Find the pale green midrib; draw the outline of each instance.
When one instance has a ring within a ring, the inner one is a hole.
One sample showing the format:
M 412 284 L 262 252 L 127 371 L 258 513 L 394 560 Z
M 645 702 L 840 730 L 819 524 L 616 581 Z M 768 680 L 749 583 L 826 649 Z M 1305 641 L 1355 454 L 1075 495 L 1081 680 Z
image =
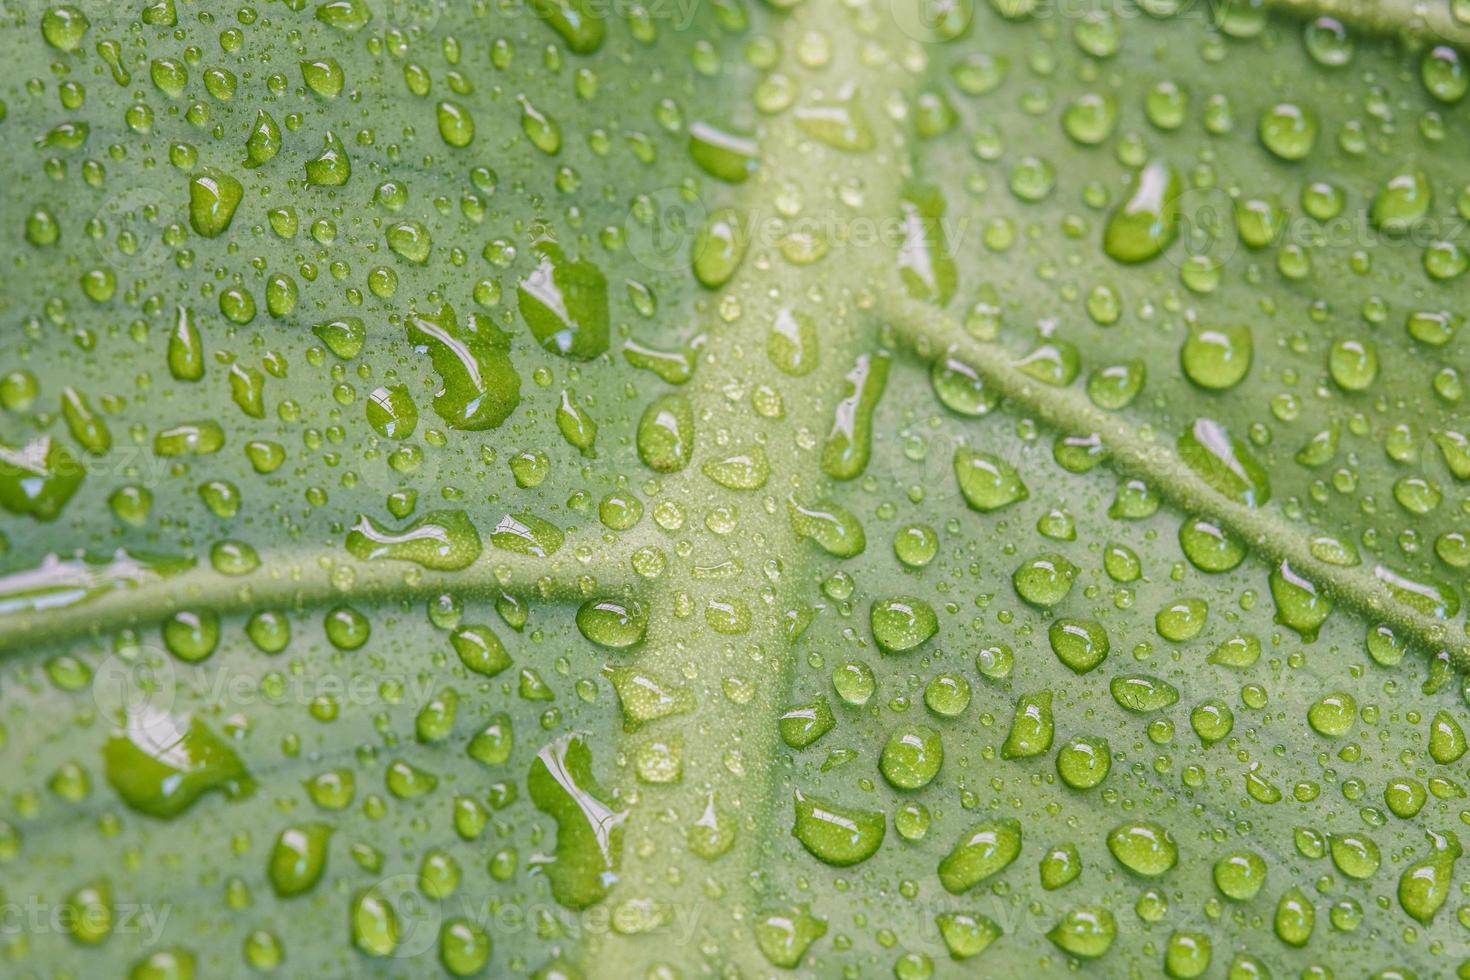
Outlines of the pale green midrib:
M 697 712 L 654 722 L 633 737 L 685 731 L 683 789 L 677 796 L 642 787 L 643 805 L 633 809 L 620 882 L 608 902 L 642 896 L 675 903 L 697 903 L 705 912 L 701 930 L 719 942 L 718 966 L 745 976 L 767 976 L 776 972 L 755 945 L 754 917 L 795 897 L 760 890 L 773 850 L 790 838 L 792 812 L 781 757 L 778 716 L 791 702 L 798 660 L 778 618 L 782 611 L 809 599 L 810 579 L 803 567 L 820 553 L 794 535 L 782 500 L 790 493 L 815 494 L 829 482 L 820 470 L 820 452 L 793 448 L 792 420 L 811 420 L 814 429 L 828 425 L 855 355 L 871 335 L 852 298 L 872 283 L 873 255 L 839 244 L 814 266 L 798 267 L 784 260 L 772 246 L 752 242 L 742 269 L 721 294 L 742 299 L 742 316 L 711 330 L 688 396 L 704 437 L 689 468 L 665 481 L 664 494 L 685 503 L 690 521 L 698 520 L 714 500 L 739 504 L 740 529 L 726 545 L 710 533 L 694 536 L 702 547 L 723 548 L 744 561 L 743 576 L 720 587 L 702 587 L 671 567 L 651 605 L 664 613 L 631 663 L 661 678 L 677 678 L 687 669 L 698 673 L 688 684 L 699 694 Z M 908 155 L 880 107 L 887 92 L 918 85 L 919 78 L 891 63 L 876 69 L 859 61 L 865 38 L 854 27 L 855 14 L 836 0 L 807 0 L 784 15 L 780 31 L 785 70 L 792 78 L 860 81 L 877 150 L 854 155 L 825 146 L 798 130 L 790 110 L 767 120 L 759 154 L 761 170 L 744 199 L 763 218 L 777 211 L 769 199 L 783 185 L 800 187 L 804 219 L 836 227 L 854 218 L 830 192 L 843 175 L 863 179 L 865 215 L 896 215 Z M 771 427 L 769 484 L 753 494 L 722 491 L 699 470 L 702 462 L 717 453 L 707 435 L 729 420 L 733 447 L 745 445 L 749 399 L 733 414 L 726 381 L 768 379 L 782 392 L 787 420 Z M 659 963 L 677 963 L 693 973 L 702 957 L 696 947 L 676 951 L 654 938 L 609 933 L 580 950 L 587 976 L 644 977 Z M 775 374 L 764 350 L 776 295 L 820 317 L 820 355 L 814 373 L 798 378 Z M 712 594 L 729 593 L 748 600 L 754 617 L 750 633 L 733 637 L 673 621 L 666 613 L 679 590 L 694 593 L 696 609 Z M 735 847 L 710 864 L 685 851 L 684 833 L 711 785 L 740 821 Z M 828 37 L 833 57 L 819 73 L 799 65 L 800 38 L 815 33 Z M 786 564 L 773 606 L 762 602 L 762 560 L 775 556 Z M 739 705 L 722 694 L 721 681 L 731 673 L 742 674 L 758 688 L 751 700 Z M 642 820 L 661 844 L 649 857 L 636 857 L 632 822 Z M 724 771 L 725 754 L 738 747 L 748 768 L 737 780 Z M 705 877 L 723 882 L 728 894 L 714 902 L 702 890 Z M 824 306 L 816 306 L 806 294 L 818 280 L 825 288 Z M 684 881 L 671 885 L 664 870 L 681 863 Z M 677 824 L 659 826 L 664 811 L 680 815 Z M 689 564 L 726 556 L 698 552 Z M 776 499 L 773 511 L 760 506 L 762 496 Z M 756 664 L 749 656 L 757 648 L 764 659 Z M 765 266 L 756 261 L 762 252 L 771 253 Z M 624 787 L 641 790 L 630 776 Z
M 1242 539 L 1255 555 L 1271 563 L 1289 562 L 1293 570 L 1316 584 L 1337 603 L 1353 608 L 1371 622 L 1391 625 L 1404 640 L 1431 651 L 1448 649 L 1460 667 L 1470 666 L 1470 643 L 1452 639 L 1453 622 L 1431 617 L 1395 597 L 1367 564 L 1347 567 L 1326 563 L 1313 555 L 1308 537 L 1273 508 L 1252 508 L 1235 501 L 1213 488 L 1168 446 L 1146 439 L 1122 418 L 1095 407 L 1080 389 L 1047 386 L 1013 366 L 1013 357 L 1000 346 L 974 339 L 954 320 L 933 307 L 906 299 L 889 299 L 882 312 L 917 355 L 927 359 L 951 349 L 1013 406 L 1064 432 L 1076 435 L 1098 434 L 1110 453 L 1109 463 L 1122 474 L 1144 480 L 1183 513 L 1212 520 Z
M 570 535 L 556 554 L 543 559 L 489 548 L 467 569 L 451 572 L 431 571 L 407 562 L 389 560 L 361 561 L 340 550 L 268 550 L 260 554 L 260 568 L 246 576 L 228 576 L 203 563 L 185 571 L 100 595 L 63 608 L 17 613 L 0 617 L 0 657 L 89 636 L 103 637 L 122 629 L 158 625 L 169 615 L 183 609 L 206 609 L 225 617 L 270 609 L 297 611 L 332 604 L 374 603 L 390 599 L 420 599 L 446 592 L 465 597 L 494 597 L 503 592 L 554 601 L 577 601 L 593 591 L 623 591 L 630 585 L 625 563 L 611 561 L 583 564 L 574 556 L 585 547 L 603 551 L 602 542 Z
M 1266 6 L 1276 14 L 1304 20 L 1326 15 L 1336 18 L 1350 28 L 1374 34 L 1406 38 L 1424 44 L 1448 43 L 1460 47 L 1470 47 L 1470 26 L 1456 20 L 1450 9 L 1450 0 L 1312 0 L 1266 0 Z

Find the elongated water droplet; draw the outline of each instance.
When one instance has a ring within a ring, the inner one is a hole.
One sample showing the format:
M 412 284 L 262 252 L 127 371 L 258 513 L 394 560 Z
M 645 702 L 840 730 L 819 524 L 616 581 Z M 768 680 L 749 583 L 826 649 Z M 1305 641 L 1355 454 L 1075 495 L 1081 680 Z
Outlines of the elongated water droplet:
M 954 294 L 957 278 L 954 264 L 944 237 L 945 230 L 944 215 L 946 203 L 940 188 L 930 185 L 911 185 L 904 190 L 899 202 L 903 234 L 897 257 L 897 268 L 910 296 L 942 306 L 946 305 Z
M 548 876 L 553 897 L 566 908 L 583 909 L 602 901 L 617 878 L 622 846 L 622 825 L 628 811 L 615 809 L 615 802 L 597 782 L 592 772 L 592 752 L 586 733 L 571 733 L 554 740 L 538 752 L 527 780 L 529 793 L 536 807 L 557 821 L 556 844 L 552 856 L 534 865 Z
M 600 48 L 604 40 L 606 31 L 603 10 L 592 0 L 532 0 L 532 8 L 538 17 L 559 35 L 570 51 L 580 55 L 592 54 Z
M 238 180 L 220 170 L 210 168 L 199 171 L 191 177 L 189 189 L 190 197 L 189 211 L 191 224 L 196 233 L 207 238 L 218 237 L 229 228 L 236 210 L 243 197 L 244 189 Z
M 265 109 L 259 109 L 246 144 L 246 158 L 243 165 L 249 168 L 258 168 L 268 163 L 276 157 L 282 147 L 282 135 L 279 127 L 274 118 Z
M 312 889 L 320 879 L 326 868 L 328 845 L 333 829 L 330 825 L 316 822 L 287 826 L 278 835 L 269 860 L 268 877 L 276 894 L 284 898 L 300 895 Z
M 780 370 L 792 376 L 803 376 L 810 373 L 818 364 L 818 333 L 815 319 L 808 314 L 783 307 L 773 317 L 767 341 L 767 354 L 773 364 Z
M 1251 507 L 1258 507 L 1269 501 L 1271 491 L 1267 472 L 1243 441 L 1235 438 L 1219 422 L 1201 417 L 1179 438 L 1178 449 L 1182 460 L 1213 488 L 1233 500 Z
M 1315 639 L 1320 628 L 1333 608 L 1333 601 L 1318 589 L 1314 583 L 1295 572 L 1288 562 L 1282 561 L 1271 573 L 1269 581 L 1271 592 L 1277 608 L 1276 621 L 1296 631 L 1306 643 Z
M 606 352 L 609 342 L 609 321 L 606 278 L 596 265 L 584 259 L 570 260 L 555 243 L 543 242 L 537 246 L 539 257 L 538 266 L 518 286 L 519 310 L 537 341 L 545 348 L 573 360 L 590 360 Z
M 456 510 L 442 510 L 427 513 L 400 531 L 392 531 L 366 515 L 362 515 L 346 539 L 346 548 L 356 557 L 363 560 L 388 559 L 410 561 L 433 570 L 452 571 L 469 567 L 482 552 L 482 543 L 478 532 L 465 512 Z
M 845 381 L 846 392 L 834 410 L 833 423 L 822 450 L 821 465 L 825 475 L 838 480 L 851 480 L 860 475 L 866 468 L 871 452 L 872 418 L 885 389 L 891 360 L 887 353 L 859 354 Z
M 721 208 L 708 215 L 693 241 L 691 254 L 693 271 L 701 284 L 709 289 L 718 289 L 727 283 L 734 275 L 744 258 L 748 243 L 745 229 L 739 214 L 733 208 Z
M 1129 264 L 1146 262 L 1162 253 L 1176 238 L 1178 225 L 1178 203 L 1181 192 L 1179 176 L 1172 166 L 1162 161 L 1155 160 L 1148 163 L 1136 174 L 1125 199 L 1110 215 L 1104 232 L 1103 247 L 1107 255 L 1117 261 Z
M 1454 865 L 1462 852 L 1461 842 L 1453 832 L 1438 833 L 1432 830 L 1426 832 L 1431 848 L 1429 855 L 1409 865 L 1400 876 L 1397 892 L 1399 903 L 1406 913 L 1425 926 L 1429 926 L 1437 913 L 1448 899 L 1452 885 Z
M 654 399 L 644 411 L 638 424 L 635 441 L 640 458 L 649 468 L 662 473 L 676 472 L 685 468 L 693 457 L 695 438 L 695 425 L 692 405 L 684 395 L 673 393 L 666 393 Z
M 1009 732 L 1001 749 L 1001 756 L 1005 759 L 1030 758 L 1048 751 L 1054 738 L 1054 725 L 1052 711 L 1053 694 L 1049 689 L 1038 692 L 1024 694 L 1017 700 Z

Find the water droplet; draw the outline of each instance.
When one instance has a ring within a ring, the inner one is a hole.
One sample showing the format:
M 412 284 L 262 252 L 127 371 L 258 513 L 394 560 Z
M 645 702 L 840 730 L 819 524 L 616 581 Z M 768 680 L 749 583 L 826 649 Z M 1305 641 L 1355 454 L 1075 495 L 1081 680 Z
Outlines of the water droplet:
M 943 217 L 947 204 L 939 188 L 930 185 L 909 185 L 904 191 L 899 202 L 904 239 L 898 250 L 897 263 L 898 271 L 911 297 L 943 306 L 952 298 L 956 285 L 956 270 L 945 240 Z
M 555 243 L 543 242 L 536 247 L 540 257 L 537 266 L 518 286 L 519 310 L 535 338 L 544 348 L 574 360 L 590 360 L 603 354 L 609 347 L 609 321 L 606 278 L 596 265 L 584 259 L 570 260 Z
M 1067 954 L 1083 959 L 1093 959 L 1103 956 L 1110 948 L 1116 937 L 1117 931 L 1116 921 L 1109 910 L 1100 907 L 1078 906 L 1067 910 L 1059 921 L 1047 934 L 1048 939 Z
M 324 145 L 318 155 L 305 163 L 305 171 L 308 184 L 323 187 L 342 187 L 349 181 L 352 171 L 350 159 L 340 138 L 334 132 L 328 131 L 324 135 Z
M 1054 738 L 1054 725 L 1052 713 L 1052 691 L 1044 690 L 1039 692 L 1024 694 L 1017 700 L 1010 729 L 1001 750 L 1002 759 L 1030 758 L 1048 751 Z
M 474 563 L 482 552 L 482 542 L 478 532 L 465 512 L 456 510 L 441 510 L 427 513 L 400 531 L 393 531 L 383 526 L 367 515 L 361 515 L 346 540 L 346 548 L 356 557 L 363 560 L 388 559 L 410 561 L 430 569 L 441 571 L 453 571 L 465 568 Z
M 740 216 L 732 208 L 722 208 L 710 213 L 695 238 L 691 253 L 694 273 L 701 284 L 710 289 L 719 289 L 731 279 L 743 260 L 747 247 L 747 235 Z
M 1276 621 L 1296 631 L 1305 643 L 1315 639 L 1319 629 L 1331 611 L 1333 604 L 1331 599 L 1319 591 L 1316 585 L 1295 572 L 1288 562 L 1283 562 L 1272 570 L 1269 581 L 1271 592 L 1277 608 Z
M 532 8 L 538 17 L 559 35 L 570 51 L 579 55 L 587 55 L 595 52 L 602 46 L 606 31 L 603 11 L 591 0 L 533 0 Z
M 450 100 L 441 100 L 436 107 L 436 120 L 441 137 L 447 145 L 456 148 L 463 148 L 468 146 L 474 141 L 476 130 L 474 118 L 469 109 L 460 103 Z
M 570 733 L 551 742 L 538 752 L 527 779 L 530 796 L 538 809 L 552 817 L 557 823 L 556 844 L 551 857 L 535 866 L 546 873 L 554 899 L 566 908 L 583 909 L 602 901 L 616 881 L 622 846 L 622 825 L 628 811 L 614 809 L 614 803 L 593 777 L 591 748 L 586 733 Z
M 467 328 L 462 328 L 452 306 L 443 305 L 436 315 L 414 313 L 406 319 L 407 338 L 419 354 L 427 353 L 435 372 L 440 376 L 442 387 L 435 393 L 432 404 L 436 414 L 454 429 L 480 431 L 497 427 L 509 417 L 520 402 L 520 379 L 507 355 L 508 341 L 504 334 L 477 314 L 470 314 Z
M 943 761 L 944 753 L 940 733 L 927 725 L 905 724 L 893 731 L 885 743 L 880 756 L 879 768 L 887 782 L 896 789 L 907 790 L 919 789 L 929 784 L 938 773 Z
M 236 210 L 243 197 L 244 191 L 239 181 L 222 171 L 212 168 L 199 171 L 191 177 L 189 189 L 190 197 L 189 210 L 191 225 L 196 233 L 207 238 L 218 237 L 229 228 Z
M 197 719 L 180 719 L 150 708 L 128 713 L 122 730 L 110 737 L 102 749 L 106 779 L 126 805 L 139 812 L 159 819 L 170 819 L 186 811 L 204 792 L 219 791 L 232 799 L 250 794 L 254 785 L 243 764 L 230 746 Z
M 1399 880 L 1397 892 L 1399 903 L 1406 913 L 1425 926 L 1429 926 L 1438 911 L 1448 899 L 1453 878 L 1454 863 L 1462 855 L 1461 841 L 1451 832 L 1426 831 L 1431 848 L 1430 854 L 1406 867 Z
M 968 505 L 976 511 L 987 513 L 1029 498 L 1029 492 L 1016 470 L 1007 462 L 994 455 L 961 447 L 956 450 L 954 457 L 954 468 L 959 486 Z
M 82 10 L 72 5 L 58 5 L 46 9 L 41 18 L 41 29 L 44 40 L 52 47 L 63 52 L 76 52 L 80 47 L 84 37 L 90 26 L 90 21 Z
M 1401 172 L 1389 178 L 1375 193 L 1369 208 L 1369 219 L 1375 227 L 1389 234 L 1404 234 L 1410 231 L 1425 217 L 1432 202 L 1432 186 L 1427 175 L 1417 168 Z
M 1137 714 L 1147 714 L 1162 710 L 1176 703 L 1179 697 L 1177 689 L 1162 679 L 1146 674 L 1133 674 L 1114 677 L 1110 682 L 1109 688 L 1114 701 L 1121 707 Z
M 1356 721 L 1357 707 L 1356 699 L 1348 692 L 1337 692 L 1322 696 L 1309 707 L 1307 714 L 1309 723 L 1313 730 L 1326 737 L 1339 737 L 1347 733 Z
M 969 828 L 939 864 L 938 872 L 942 886 L 952 894 L 962 894 L 1002 871 L 1019 856 L 1022 843 L 1022 828 L 1019 821 L 1007 818 L 977 823 Z
M 1258 462 L 1244 441 L 1234 438 L 1219 422 L 1201 417 L 1179 438 L 1178 447 L 1181 459 L 1211 487 L 1238 503 L 1251 507 L 1258 507 L 1270 500 L 1270 484 L 1265 468 Z
M 709 175 L 730 183 L 743 183 L 757 168 L 757 143 L 751 136 L 724 130 L 705 122 L 695 122 L 689 126 L 688 152 L 695 163 Z
M 1156 615 L 1155 622 L 1156 630 L 1161 637 L 1172 642 L 1185 642 L 1197 636 L 1204 627 L 1208 613 L 1208 606 L 1204 600 L 1196 598 L 1179 599 L 1162 608 Z
M 925 601 L 908 595 L 873 601 L 870 611 L 870 624 L 874 639 L 885 653 L 900 653 L 909 651 L 921 645 L 938 632 L 938 621 L 934 609 Z
M 644 606 L 636 600 L 624 601 L 609 598 L 589 600 L 580 607 L 576 615 L 577 626 L 586 639 L 601 646 L 613 649 L 625 649 L 641 641 L 648 625 L 648 614 Z
M 1193 328 L 1180 353 L 1180 363 L 1187 377 L 1196 384 L 1211 391 L 1225 391 L 1240 383 L 1249 371 L 1253 356 L 1252 334 L 1244 325 L 1223 327 Z
M 1142 263 L 1157 257 L 1175 240 L 1178 228 L 1178 204 L 1181 193 L 1181 184 L 1176 169 L 1162 161 L 1156 160 L 1148 163 L 1136 174 L 1125 199 L 1110 215 L 1104 232 L 1103 247 L 1107 255 L 1117 261 L 1128 264 Z
M 333 829 L 330 825 L 313 822 L 287 826 L 278 835 L 269 859 L 268 877 L 277 896 L 287 898 L 302 894 L 312 889 L 320 879 L 326 868 L 328 845 Z
M 1019 566 L 1013 574 L 1012 581 L 1017 594 L 1028 603 L 1040 607 L 1050 607 L 1059 604 L 1069 593 L 1078 570 L 1069 560 L 1059 554 L 1043 554 L 1030 559 Z
M 937 915 L 935 920 L 941 936 L 952 959 L 961 961 L 980 955 L 1002 934 L 1001 928 L 992 919 L 979 913 L 945 912 Z
M 1107 836 L 1108 848 L 1118 862 L 1133 873 L 1146 877 L 1156 877 L 1172 869 L 1178 863 L 1178 847 L 1167 830 L 1156 822 L 1148 821 L 1132 821 L 1114 827 Z
M 986 384 L 979 372 L 956 356 L 946 355 L 938 358 L 933 362 L 930 375 L 931 383 L 936 396 L 945 407 L 959 415 L 970 417 L 979 417 L 989 413 L 999 404 L 1000 395 Z
M 1091 620 L 1059 618 L 1053 621 L 1048 630 L 1050 644 L 1058 659 L 1076 674 L 1085 674 L 1100 665 L 1107 657 L 1110 650 L 1109 636 L 1101 623 Z
M 1219 574 L 1234 569 L 1244 560 L 1247 550 L 1245 542 L 1232 532 L 1209 521 L 1197 518 L 1185 522 L 1180 526 L 1179 537 L 1181 549 L 1189 561 L 1202 571 Z
M 796 969 L 812 944 L 827 933 L 827 921 L 812 915 L 808 906 L 798 905 L 786 909 L 764 912 L 755 920 L 754 929 L 757 946 L 772 965 L 784 969 Z
M 871 811 L 845 807 L 806 795 L 799 790 L 794 793 L 795 816 L 792 833 L 814 857 L 832 866 L 845 867 L 861 863 L 876 853 L 883 841 L 886 831 L 886 819 L 882 811 Z
M 1303 947 L 1310 938 L 1315 925 L 1315 911 L 1310 899 L 1300 888 L 1292 887 L 1282 894 L 1277 904 L 1274 919 L 1274 931 L 1281 941 L 1292 947 Z
M 852 480 L 866 469 L 871 450 L 872 418 L 886 386 L 891 358 L 885 353 L 859 354 L 845 378 L 845 393 L 834 410 L 833 423 L 822 449 L 821 466 L 825 475 L 838 480 Z
M 692 405 L 685 396 L 675 393 L 666 393 L 654 399 L 643 411 L 636 432 L 636 445 L 640 457 L 645 464 L 657 472 L 666 473 L 676 472 L 686 467 L 692 458 L 694 449 L 695 427 Z
M 1263 113 L 1260 120 L 1258 132 L 1262 144 L 1279 159 L 1290 162 L 1299 161 L 1306 158 L 1314 148 L 1318 130 L 1316 115 L 1309 109 L 1294 103 L 1283 102 L 1277 104 Z
M 835 725 L 835 720 L 826 697 L 819 696 L 808 703 L 790 708 L 783 712 L 778 721 L 779 732 L 786 745 L 794 749 L 806 748 L 828 733 Z
M 798 536 L 812 541 L 829 554 L 839 558 L 852 558 L 865 550 L 865 532 L 855 515 L 831 501 L 824 500 L 807 507 L 790 498 L 788 504 L 791 527 Z

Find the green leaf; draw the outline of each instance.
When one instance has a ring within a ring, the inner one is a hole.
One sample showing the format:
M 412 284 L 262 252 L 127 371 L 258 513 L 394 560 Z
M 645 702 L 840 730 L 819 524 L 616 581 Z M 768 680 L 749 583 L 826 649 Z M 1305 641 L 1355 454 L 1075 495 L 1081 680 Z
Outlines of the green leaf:
M 276 0 L 74 3 L 10 11 L 0 125 L 7 142 L 0 374 L 0 822 L 0 955 L 14 976 L 469 976 L 1053 975 L 1083 965 L 1104 976 L 1469 976 L 1460 829 L 1467 817 L 1465 591 L 1470 554 L 1464 307 L 1467 7 L 1393 0 L 878 3 L 821 0 L 605 5 L 586 0 Z

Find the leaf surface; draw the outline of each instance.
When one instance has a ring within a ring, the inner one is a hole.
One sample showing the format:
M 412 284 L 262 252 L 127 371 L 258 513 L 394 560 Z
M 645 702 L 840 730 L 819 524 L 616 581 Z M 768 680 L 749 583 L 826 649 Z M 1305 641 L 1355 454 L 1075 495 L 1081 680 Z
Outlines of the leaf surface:
M 1465 569 L 1470 566 L 1470 414 L 1464 405 L 1466 226 L 1463 23 L 1405 3 L 906 4 L 355 1 L 78 3 L 13 11 L 0 131 L 8 132 L 0 488 L 7 548 L 0 588 L 0 860 L 21 924 L 2 938 L 16 975 L 764 975 L 1053 975 L 1077 963 L 1103 975 L 1446 975 L 1464 958 L 1458 825 L 1465 821 Z

